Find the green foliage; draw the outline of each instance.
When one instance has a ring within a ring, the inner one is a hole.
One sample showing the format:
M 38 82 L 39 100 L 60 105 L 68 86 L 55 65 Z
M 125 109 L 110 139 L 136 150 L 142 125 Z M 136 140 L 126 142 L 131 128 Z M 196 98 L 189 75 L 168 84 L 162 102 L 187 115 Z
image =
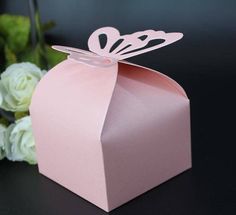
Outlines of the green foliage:
M 43 24 L 42 25 L 42 32 L 45 32 L 53 28 L 54 26 L 55 28 L 56 23 L 52 21 L 49 21 Z
M 12 64 L 17 62 L 17 60 L 16 56 L 13 52 L 8 46 L 9 45 L 5 44 L 4 49 L 5 58 L 6 62 L 6 66 L 8 66 Z
M 43 42 L 39 43 L 34 47 L 30 44 L 30 38 L 29 40 L 30 32 L 30 21 L 28 17 L 16 15 L 2 14 L 4 15 L 0 15 L 0 59 L 4 58 L 4 65 L 1 65 L 1 73 L 8 65 L 18 62 L 22 62 L 26 61 L 34 63 L 42 69 L 48 69 L 54 66 L 66 58 L 65 54 L 52 50 L 48 45 Z M 55 22 L 49 21 L 41 26 L 42 31 L 41 34 L 45 31 L 50 29 L 55 26 Z
M 23 16 L 18 16 L 12 15 L 4 14 L 0 16 L 0 33 L 5 39 L 5 41 L 10 49 L 15 53 L 18 53 L 24 50 L 28 43 L 30 28 L 30 23 L 28 18 Z
M 38 9 L 34 14 L 35 20 L 33 24 L 33 28 L 35 32 L 35 40 L 34 44 L 31 44 L 30 34 L 31 28 L 30 21 L 28 17 L 6 14 L 0 15 L 0 73 L 4 71 L 9 65 L 20 62 L 30 62 L 35 64 L 42 69 L 48 70 L 66 58 L 65 54 L 56 51 L 44 42 L 44 37 L 43 33 L 55 26 L 54 22 L 50 21 L 44 24 L 41 24 Z M 0 143 L 0 160 L 5 156 L 10 160 L 24 160 L 31 164 L 36 164 L 35 150 L 31 148 L 34 143 L 29 119 L 28 105 L 25 109 L 13 109 L 10 111 L 6 111 L 2 102 L 0 112 L 1 135 L 11 134 L 13 126 L 18 128 L 17 137 L 10 140 L 8 136 L 4 140 L 4 147 L 7 143 L 10 149 L 13 143 L 19 150 L 12 151 L 8 150 L 3 151 Z M 29 89 L 34 89 L 33 87 L 29 87 L 27 91 L 25 89 L 23 94 L 21 93 L 23 97 L 18 100 L 28 102 L 29 96 L 33 96 Z M 12 95 L 13 90 L 18 90 L 12 87 L 12 91 L 7 92 L 1 91 L 2 100 Z M 45 71 L 41 71 L 41 76 L 28 83 L 35 85 L 37 84 L 35 82 L 39 80 Z M 22 132 L 32 136 L 28 139 L 20 138 L 22 136 Z M 13 85 L 17 86 L 23 84 L 19 84 L 17 79 Z M 8 77 L 8 85 L 14 81 Z M 5 83 L 2 76 L 1 84 Z M 9 126 L 6 131 L 5 127 Z M 24 157 L 24 159 L 18 158 L 20 157 Z M 14 112 L 17 111 L 24 111 L 22 112 Z M 15 76 L 16 72 L 12 74 Z M 30 95 L 23 95 L 28 93 Z M 20 147 L 16 146 L 20 144 Z M 18 101 L 16 98 L 14 100 Z
M 26 52 L 21 53 L 20 60 L 22 62 L 28 61 L 37 65 L 41 68 L 45 69 L 45 62 L 46 60 L 47 67 L 50 68 L 54 67 L 57 64 L 62 61 L 66 58 L 66 54 L 59 52 L 54 50 L 48 45 L 45 46 L 45 50 L 43 50 L 41 46 L 37 45 L 35 48 L 29 47 L 24 51 Z
M 3 47 L 5 43 L 4 38 L 0 36 L 0 49 L 3 48 Z
M 8 120 L 6 118 L 0 117 L 0 124 L 7 126 L 10 124 Z
M 45 66 L 46 68 L 45 61 L 44 63 L 42 59 L 46 56 L 43 55 L 45 55 L 41 48 L 39 44 L 34 48 L 35 47 L 27 47 L 25 51 L 21 53 L 21 55 L 19 57 L 21 62 L 25 62 L 27 61 L 35 64 L 41 68 L 46 69 Z
M 48 64 L 50 68 L 53 67 L 60 62 L 64 60 L 65 60 L 67 55 L 64 53 L 57 51 L 53 49 L 49 46 L 47 44 L 46 49 L 46 55 L 48 62 Z
M 15 119 L 16 120 L 20 119 L 30 114 L 27 113 L 29 112 L 16 112 L 14 113 Z

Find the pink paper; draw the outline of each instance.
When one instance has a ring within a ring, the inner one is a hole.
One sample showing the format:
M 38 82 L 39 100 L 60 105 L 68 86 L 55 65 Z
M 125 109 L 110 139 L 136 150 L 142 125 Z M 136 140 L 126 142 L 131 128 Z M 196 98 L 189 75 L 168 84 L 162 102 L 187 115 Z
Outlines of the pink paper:
M 106 211 L 110 211 L 141 194 L 191 167 L 190 122 L 189 101 L 184 91 L 175 81 L 156 71 L 126 62 L 117 62 L 120 58 L 114 59 L 109 55 L 101 55 L 84 52 L 80 50 L 66 47 L 65 49 L 70 53 L 70 57 L 49 71 L 40 82 L 35 90 L 30 108 L 36 147 L 39 171 L 46 176 Z M 90 39 L 90 47 L 92 43 Z

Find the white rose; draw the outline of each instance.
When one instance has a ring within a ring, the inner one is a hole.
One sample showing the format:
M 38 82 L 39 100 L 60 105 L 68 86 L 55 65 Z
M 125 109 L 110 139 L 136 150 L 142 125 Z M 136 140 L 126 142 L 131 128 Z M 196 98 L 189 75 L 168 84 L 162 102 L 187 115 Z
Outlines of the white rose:
M 15 112 L 23 112 L 28 110 L 33 92 L 37 84 L 44 74 L 45 72 L 32 63 L 25 62 L 23 63 L 18 63 L 10 65 L 1 75 L 0 86 L 0 107 L 5 110 Z
M 6 127 L 4 125 L 0 124 L 0 160 L 4 158 L 5 157 L 4 142 L 5 141 L 4 137 L 6 129 Z
M 13 124 L 10 125 L 7 129 L 5 137 L 5 150 L 6 156 L 9 160 L 16 161 L 26 161 L 31 164 L 35 164 L 37 163 L 36 158 L 35 148 L 35 144 L 32 132 L 31 121 L 30 117 L 26 116 L 18 120 Z

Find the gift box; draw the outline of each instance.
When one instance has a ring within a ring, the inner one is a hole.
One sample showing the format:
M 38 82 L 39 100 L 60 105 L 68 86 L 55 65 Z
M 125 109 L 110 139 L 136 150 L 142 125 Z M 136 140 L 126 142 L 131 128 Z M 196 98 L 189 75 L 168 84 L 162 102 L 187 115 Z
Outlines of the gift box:
M 110 211 L 175 176 L 191 167 L 190 120 L 189 100 L 183 88 L 172 79 L 161 73 L 151 69 L 125 61 L 125 59 L 165 46 L 182 38 L 182 33 L 166 33 L 162 31 L 149 30 L 126 35 L 120 35 L 119 31 L 111 27 L 105 27 L 95 31 L 88 40 L 89 51 L 69 47 L 53 46 L 57 50 L 68 53 L 68 58 L 54 67 L 44 76 L 35 89 L 30 107 L 30 112 L 35 140 L 39 172 L 78 195 L 106 211 Z M 151 46 L 149 45 L 152 40 L 160 43 Z

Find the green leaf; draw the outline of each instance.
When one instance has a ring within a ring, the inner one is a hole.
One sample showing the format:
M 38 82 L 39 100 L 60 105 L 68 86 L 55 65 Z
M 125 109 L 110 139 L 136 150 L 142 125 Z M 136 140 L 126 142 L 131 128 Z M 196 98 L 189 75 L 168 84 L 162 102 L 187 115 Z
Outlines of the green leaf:
M 47 22 L 42 24 L 41 29 L 42 27 L 42 32 L 45 32 L 53 28 L 54 26 L 55 28 L 56 23 L 53 21 L 49 21 Z
M 10 49 L 15 53 L 17 53 L 23 50 L 27 45 L 29 37 L 30 27 L 30 22 L 28 17 L 3 14 L 4 15 L 0 15 L 0 35 L 2 35 L 5 39 L 5 40 L 8 45 L 9 49 Z
M 4 38 L 0 36 L 0 48 L 1 50 L 4 46 L 5 42 Z
M 5 43 L 4 38 L 0 36 L 0 73 L 5 70 L 5 60 L 4 47 Z
M 8 126 L 10 123 L 7 121 L 8 120 L 2 117 L 0 119 L 0 124 L 2 124 L 6 126 Z
M 43 68 L 46 66 L 42 65 L 41 56 L 41 51 L 40 46 L 37 45 L 35 48 L 29 47 L 27 47 L 24 51 L 20 53 L 19 58 L 20 61 L 23 62 L 30 62 L 36 64 L 38 67 Z
M 15 112 L 14 114 L 15 116 L 16 121 L 17 120 L 24 117 L 28 115 L 28 112 Z
M 60 52 L 57 51 L 53 49 L 49 46 L 47 44 L 46 49 L 46 55 L 47 55 L 46 57 L 48 62 L 49 68 L 51 68 L 55 66 L 57 64 L 66 59 L 67 55 L 67 54 Z
M 17 58 L 15 54 L 11 51 L 7 45 L 5 45 L 4 48 L 5 58 L 6 62 L 6 66 L 8 66 L 12 64 L 17 62 Z
M 28 47 L 24 52 L 20 53 L 19 60 L 22 61 L 27 61 L 35 64 L 42 69 L 49 69 L 53 67 L 60 62 L 66 59 L 67 55 L 63 53 L 56 51 L 49 46 L 47 44 L 45 47 L 45 51 L 40 47 L 39 43 L 35 48 L 29 47 Z M 45 61 L 46 59 L 46 63 Z

